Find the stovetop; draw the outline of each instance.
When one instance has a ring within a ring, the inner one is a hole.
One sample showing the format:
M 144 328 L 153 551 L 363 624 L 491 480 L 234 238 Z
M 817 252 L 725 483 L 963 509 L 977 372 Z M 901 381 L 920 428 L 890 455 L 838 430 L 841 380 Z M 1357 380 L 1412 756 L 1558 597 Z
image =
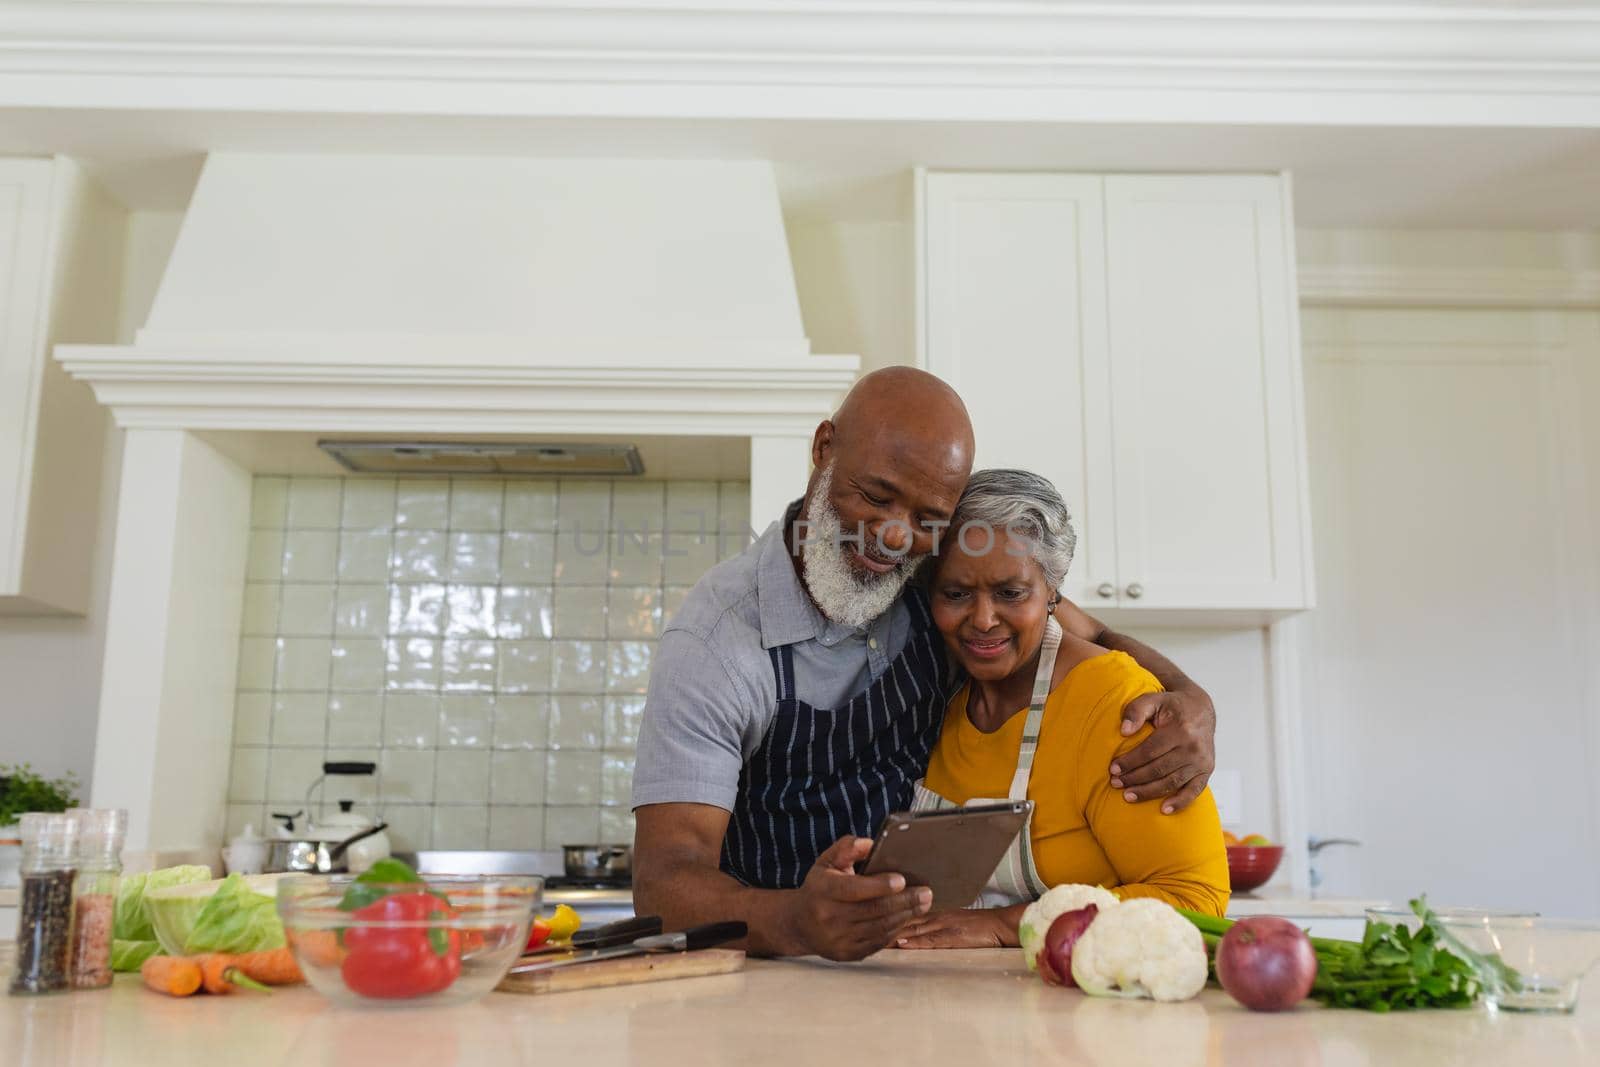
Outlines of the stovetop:
M 600 891 L 614 890 L 619 891 L 631 891 L 631 880 L 585 879 L 568 877 L 564 875 L 545 876 L 544 884 L 546 889 L 584 889 Z
M 562 872 L 562 855 L 561 851 L 421 851 L 410 856 L 396 854 L 413 863 L 420 874 L 455 874 L 536 875 L 544 878 L 544 903 L 548 906 L 565 903 L 579 910 L 588 922 L 604 922 L 633 915 L 631 881 L 598 882 L 591 880 L 569 879 Z

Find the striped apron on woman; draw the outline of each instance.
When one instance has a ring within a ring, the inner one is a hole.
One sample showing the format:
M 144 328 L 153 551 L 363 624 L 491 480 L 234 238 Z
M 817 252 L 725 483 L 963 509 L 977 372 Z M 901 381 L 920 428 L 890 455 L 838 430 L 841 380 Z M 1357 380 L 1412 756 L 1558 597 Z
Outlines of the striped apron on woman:
M 1048 619 L 1013 778 L 1007 798 L 970 798 L 967 803 L 973 805 L 1026 800 L 1029 781 L 1062 634 L 1058 622 L 1052 617 Z M 1036 899 L 1048 890 L 1037 870 L 1031 844 L 1031 819 L 1014 841 L 974 907 L 1001 907 Z M 915 787 L 914 810 L 942 810 L 961 806 L 928 789 L 920 780 Z
M 842 836 L 874 837 L 888 813 L 909 809 L 915 782 L 924 774 L 943 719 L 947 662 L 941 637 L 935 632 L 925 593 L 913 587 L 904 594 L 912 616 L 912 631 L 902 652 L 878 678 L 841 708 L 815 708 L 796 697 L 792 646 L 782 645 L 769 650 L 777 686 L 776 713 L 762 742 L 743 767 L 722 850 L 721 868 L 748 886 L 777 889 L 798 887 L 820 854 Z

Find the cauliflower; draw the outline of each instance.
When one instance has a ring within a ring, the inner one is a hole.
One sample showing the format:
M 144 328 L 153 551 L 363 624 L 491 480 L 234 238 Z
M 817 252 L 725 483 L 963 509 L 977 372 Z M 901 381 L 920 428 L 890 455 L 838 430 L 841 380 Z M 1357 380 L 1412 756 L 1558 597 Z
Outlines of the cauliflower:
M 1084 992 L 1099 996 L 1146 997 L 1159 1001 L 1184 1001 L 1196 995 L 1207 982 L 1208 958 L 1199 929 L 1162 901 L 1136 897 L 1098 916 L 1073 947 L 1071 967 L 1073 978 Z
M 1109 910 L 1120 906 L 1120 901 L 1106 889 L 1095 885 L 1063 884 L 1049 890 L 1025 910 L 1019 924 L 1019 938 L 1026 965 L 1030 971 L 1037 971 L 1037 957 L 1044 947 L 1046 935 L 1053 921 L 1062 914 L 1080 909 L 1092 903 L 1097 905 L 1102 916 Z

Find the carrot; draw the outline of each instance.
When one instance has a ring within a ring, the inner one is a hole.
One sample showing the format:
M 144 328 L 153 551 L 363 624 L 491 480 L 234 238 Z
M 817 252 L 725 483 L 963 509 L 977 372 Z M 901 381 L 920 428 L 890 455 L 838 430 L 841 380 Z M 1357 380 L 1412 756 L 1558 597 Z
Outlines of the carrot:
M 200 966 L 205 991 L 211 994 L 226 995 L 235 992 L 237 987 L 242 987 L 265 991 L 267 987 L 251 978 L 236 965 L 237 956 L 220 953 L 212 953 L 191 958 Z
M 297 984 L 304 981 L 304 977 L 290 949 L 286 947 L 241 954 L 232 957 L 232 965 L 249 978 L 269 986 Z
M 305 959 L 313 965 L 321 967 L 341 965 L 346 954 L 333 930 L 309 930 L 297 932 L 291 930 L 286 933 L 290 941 Z
M 152 990 L 171 996 L 189 996 L 198 991 L 202 984 L 203 978 L 200 966 L 192 959 L 162 956 L 155 956 L 147 960 L 141 965 L 140 972 L 145 985 Z

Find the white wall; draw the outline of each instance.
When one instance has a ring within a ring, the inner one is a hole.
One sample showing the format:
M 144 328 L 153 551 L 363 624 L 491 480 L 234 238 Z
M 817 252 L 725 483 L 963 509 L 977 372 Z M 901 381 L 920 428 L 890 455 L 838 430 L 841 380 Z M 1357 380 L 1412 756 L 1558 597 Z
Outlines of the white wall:
M 1320 604 L 1306 628 L 1305 740 L 1312 833 L 1360 838 L 1364 847 L 1329 854 L 1323 865 L 1330 894 L 1404 898 L 1426 889 L 1437 903 L 1535 908 L 1547 914 L 1600 915 L 1600 798 L 1591 769 L 1600 761 L 1600 705 L 1590 681 L 1599 631 L 1586 619 L 1600 599 L 1581 462 L 1593 449 L 1593 421 L 1584 415 L 1600 397 L 1577 386 L 1571 368 L 1600 360 L 1592 313 L 1486 309 L 1327 309 L 1306 317 L 1308 404 Z
M 1319 308 L 1305 317 L 1313 498 L 1320 607 L 1306 626 L 1305 750 L 1311 832 L 1364 838 L 1361 849 L 1329 851 L 1321 864 L 1327 893 L 1401 898 L 1426 888 L 1435 902 L 1530 908 L 1558 914 L 1600 915 L 1600 792 L 1592 772 L 1600 754 L 1600 566 L 1600 424 L 1590 414 L 1600 402 L 1600 314 L 1592 310 L 1378 309 Z M 1301 264 L 1371 276 L 1487 279 L 1497 293 L 1533 284 L 1571 292 L 1573 273 L 1600 267 L 1600 233 L 1302 233 Z
M 131 214 L 119 322 L 119 343 L 131 343 L 136 333 L 144 324 L 152 306 L 169 258 L 174 248 L 185 213 L 181 211 L 139 211 Z
M 1600 405 L 1600 312 L 1586 316 L 1582 343 L 1593 358 L 1581 361 L 1574 370 L 1578 386 L 1575 407 L 1586 415 L 1580 421 L 1584 434 L 1584 453 L 1576 460 L 1586 481 L 1589 511 L 1587 554 L 1592 566 L 1600 569 L 1600 419 L 1593 414 Z M 1600 655 L 1590 655 L 1588 659 L 1588 697 L 1595 709 L 1594 717 L 1600 730 Z M 1588 622 L 1589 633 L 1600 634 L 1600 602 L 1590 602 Z
M 94 759 L 105 621 L 122 454 L 122 433 L 114 429 L 107 433 L 101 476 L 100 509 L 92 578 L 92 604 L 89 614 L 80 618 L 0 618 L 0 752 L 0 763 L 30 762 L 38 772 L 52 777 L 72 771 L 83 786 L 81 798 L 87 800 Z M 182 218 L 178 212 L 134 212 L 129 219 L 118 333 L 118 343 L 127 343 L 144 320 Z
M 116 489 L 121 453 L 121 433 L 108 433 L 104 450 L 98 524 L 92 567 L 92 599 L 89 614 L 83 617 L 0 617 L 0 706 L 0 763 L 31 763 L 35 771 L 51 778 L 73 772 L 81 785 L 80 800 L 87 800 L 92 768 L 100 684 L 100 663 L 104 640 L 105 609 L 116 508 Z
M 909 220 L 876 221 L 872 220 L 830 221 L 790 219 L 787 230 L 804 325 L 814 353 L 860 355 L 863 373 L 886 366 L 915 363 L 913 230 Z
M 1367 266 L 1406 270 L 1467 270 L 1568 272 L 1600 270 L 1600 233 L 1487 230 L 1343 230 L 1299 230 L 1296 236 L 1298 261 L 1303 266 Z
M 1125 627 L 1131 635 L 1160 650 L 1209 691 L 1218 709 L 1217 760 L 1214 789 L 1226 826 L 1240 834 L 1262 833 L 1277 841 L 1282 835 L 1283 819 L 1275 801 L 1273 743 L 1268 686 L 1266 633 L 1258 629 L 1189 629 Z

